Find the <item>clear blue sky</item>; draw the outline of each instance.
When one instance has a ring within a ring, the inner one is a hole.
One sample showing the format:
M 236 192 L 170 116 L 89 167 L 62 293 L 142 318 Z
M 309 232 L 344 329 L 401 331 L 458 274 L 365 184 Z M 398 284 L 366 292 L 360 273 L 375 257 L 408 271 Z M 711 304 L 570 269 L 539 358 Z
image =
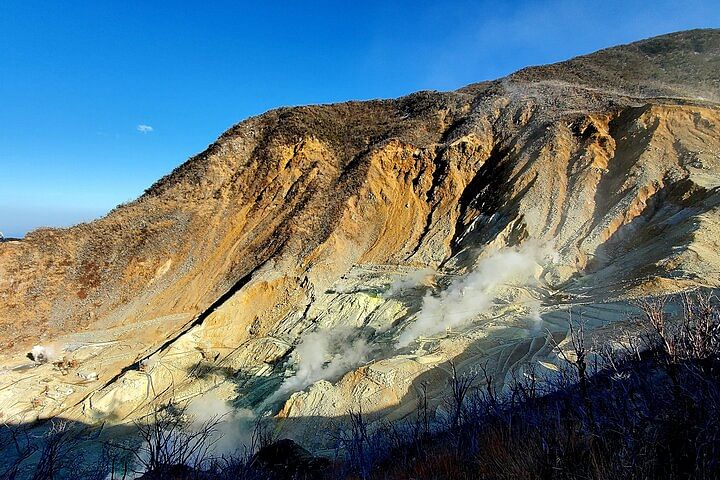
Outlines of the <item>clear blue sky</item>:
M 553 62 L 606 47 L 664 33 L 691 28 L 720 26 L 720 8 L 717 1 L 627 1 L 589 2 L 551 1 L 405 2 L 332 1 L 322 2 L 256 1 L 63 1 L 0 0 L 0 231 L 15 237 L 41 225 L 66 225 L 102 215 L 117 204 L 137 197 L 146 187 L 210 143 L 233 123 L 278 106 L 398 96 L 422 89 L 451 90 L 472 82 L 499 77 L 525 66 Z

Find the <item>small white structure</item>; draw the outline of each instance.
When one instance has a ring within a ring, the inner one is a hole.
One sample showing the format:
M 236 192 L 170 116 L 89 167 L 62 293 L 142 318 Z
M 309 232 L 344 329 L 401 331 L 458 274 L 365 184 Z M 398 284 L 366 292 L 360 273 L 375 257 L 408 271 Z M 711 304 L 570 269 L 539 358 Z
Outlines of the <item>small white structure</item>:
M 29 356 L 36 364 L 40 364 L 47 363 L 50 359 L 50 353 L 46 347 L 40 345 L 36 345 L 32 347 L 31 352 Z

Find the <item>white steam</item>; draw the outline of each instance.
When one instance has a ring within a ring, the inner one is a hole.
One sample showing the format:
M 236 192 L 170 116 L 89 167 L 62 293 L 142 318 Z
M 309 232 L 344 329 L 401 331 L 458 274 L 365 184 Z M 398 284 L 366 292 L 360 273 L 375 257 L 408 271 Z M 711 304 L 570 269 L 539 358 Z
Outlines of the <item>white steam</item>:
M 511 284 L 517 286 L 529 286 L 536 281 L 536 275 L 542 265 L 551 255 L 548 250 L 531 243 L 518 248 L 503 248 L 481 259 L 471 272 L 453 281 L 447 289 L 441 292 L 439 296 L 433 296 L 429 291 L 424 298 L 422 307 L 416 316 L 416 321 L 406 328 L 399 337 L 397 345 L 401 347 L 406 346 L 422 335 L 433 335 L 450 328 L 463 326 L 469 323 L 478 315 L 490 309 L 500 294 L 498 287 Z
M 217 455 L 226 454 L 232 454 L 245 448 L 249 448 L 251 444 L 254 425 L 256 418 L 253 412 L 248 409 L 238 409 L 234 408 L 212 391 L 194 399 L 188 406 L 186 412 L 192 422 L 192 430 L 198 430 L 206 423 L 220 419 L 215 436 L 211 439 L 214 443 L 212 452 Z
M 362 364 L 367 358 L 369 351 L 369 347 L 366 341 L 361 338 L 352 339 L 353 331 L 349 329 L 338 328 L 340 329 L 315 331 L 304 335 L 293 353 L 294 359 L 295 372 L 293 376 L 286 378 L 271 400 L 276 400 L 285 395 L 301 390 L 318 381 L 332 378 L 342 374 Z
M 34 345 L 31 350 L 32 359 L 38 364 L 46 363 L 52 361 L 57 357 L 57 353 L 56 348 L 51 345 L 46 346 L 38 345 Z
M 137 458 L 130 471 L 139 472 L 143 470 L 150 458 L 151 451 L 161 449 L 169 454 L 175 462 L 180 460 L 187 466 L 201 468 L 223 456 L 229 457 L 238 454 L 246 453 L 252 444 L 252 439 L 255 417 L 251 411 L 243 409 L 235 409 L 212 390 L 193 399 L 184 410 L 181 424 L 163 427 L 162 434 L 152 433 L 153 439 L 145 439 L 137 451 Z M 127 465 L 122 478 L 141 478 L 139 474 L 129 474 Z M 174 455 L 181 451 L 189 453 L 190 449 L 196 451 L 182 459 Z M 214 425 L 208 436 L 204 433 L 210 425 Z M 106 480 L 119 477 L 109 475 Z
M 426 269 L 417 270 L 396 279 L 391 285 L 385 294 L 386 299 L 395 295 L 404 293 L 421 285 L 427 285 L 436 273 L 435 271 L 429 268 L 424 268 Z

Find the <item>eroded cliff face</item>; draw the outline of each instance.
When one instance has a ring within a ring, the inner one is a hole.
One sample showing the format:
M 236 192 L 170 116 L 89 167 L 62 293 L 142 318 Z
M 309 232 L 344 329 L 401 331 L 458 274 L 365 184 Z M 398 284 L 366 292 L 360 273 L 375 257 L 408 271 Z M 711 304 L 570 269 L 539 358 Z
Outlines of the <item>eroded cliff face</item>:
M 21 242 L 0 243 L 0 366 L 0 411 L 4 421 L 26 421 L 60 415 L 84 422 L 127 422 L 141 415 L 152 401 L 193 398 L 211 391 L 237 406 L 275 415 L 284 432 L 311 444 L 319 442 L 308 426 L 338 418 L 359 404 L 376 418 L 400 419 L 415 408 L 421 384 L 435 400 L 441 397 L 447 381 L 447 362 L 452 359 L 461 371 L 488 364 L 499 382 L 533 363 L 548 368 L 557 360 L 550 345 L 565 341 L 569 305 L 582 306 L 592 328 L 606 336 L 627 316 L 629 298 L 719 285 L 720 108 L 717 103 L 720 33 L 713 30 L 672 35 L 598 53 L 558 65 L 525 70 L 507 78 L 447 93 L 423 92 L 400 99 L 276 110 L 235 125 L 204 152 L 150 188 L 139 200 L 117 208 L 102 220 L 64 230 L 37 230 Z M 49 363 L 26 370 L 23 356 L 33 344 L 51 345 L 71 366 L 62 372 Z M 456 321 L 439 314 L 438 327 L 407 336 L 433 305 L 454 311 Z M 696 72 L 680 74 L 672 84 L 644 76 L 657 68 L 669 73 L 690 54 Z M 321 359 L 310 365 L 297 354 L 317 340 Z M 597 70 L 607 79 L 603 90 L 597 84 Z M 496 255 L 516 251 L 504 263 Z

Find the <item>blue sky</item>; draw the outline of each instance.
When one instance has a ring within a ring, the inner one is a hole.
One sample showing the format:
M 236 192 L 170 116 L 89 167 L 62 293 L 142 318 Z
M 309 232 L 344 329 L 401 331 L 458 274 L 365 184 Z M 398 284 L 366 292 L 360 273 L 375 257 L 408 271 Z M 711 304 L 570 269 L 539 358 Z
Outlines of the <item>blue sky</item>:
M 20 236 L 37 226 L 61 226 L 100 216 L 119 203 L 135 198 L 154 181 L 208 145 L 227 128 L 242 119 L 278 106 L 400 96 L 421 89 L 449 90 L 477 81 L 496 78 L 528 65 L 549 63 L 610 46 L 677 30 L 720 26 L 720 9 L 715 1 L 640 1 L 574 2 L 558 0 L 540 1 L 364 2 L 120 1 L 61 1 L 1 0 L 0 11 L 0 230 L 7 236 Z

